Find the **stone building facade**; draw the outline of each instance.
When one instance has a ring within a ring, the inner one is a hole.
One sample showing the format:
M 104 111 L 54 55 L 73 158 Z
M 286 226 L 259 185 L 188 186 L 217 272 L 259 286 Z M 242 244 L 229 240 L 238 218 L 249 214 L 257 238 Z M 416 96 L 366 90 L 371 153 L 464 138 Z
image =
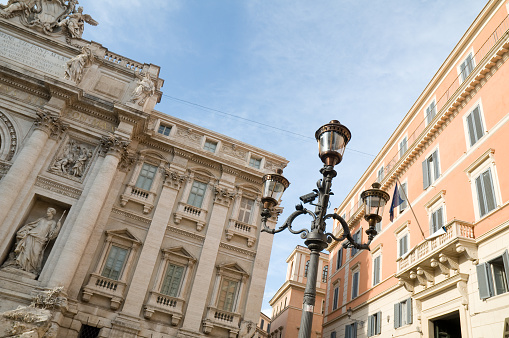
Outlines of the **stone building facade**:
M 392 198 L 385 209 L 381 223 L 377 224 L 379 233 L 372 242 L 370 251 L 358 251 L 333 242 L 330 246 L 330 276 L 327 287 L 327 304 L 323 327 L 324 338 L 397 337 L 421 338 L 452 337 L 472 338 L 509 337 L 509 208 L 509 161 L 505 151 L 509 140 L 509 2 L 505 0 L 489 0 L 465 33 L 370 165 L 336 211 L 347 220 L 354 237 L 366 242 L 364 211 L 360 196 L 376 180 Z M 396 190 L 403 201 L 394 207 L 392 221 L 389 214 Z M 341 235 L 342 227 L 335 227 L 335 235 Z
M 282 157 L 154 110 L 162 95 L 159 66 L 135 61 L 116 54 L 99 44 L 81 39 L 84 24 L 98 24 L 72 1 L 41 0 L 38 5 L 28 1 L 12 1 L 0 7 L 0 310 L 0 336 L 18 335 L 33 330 L 33 337 L 251 337 L 259 319 L 273 236 L 260 232 L 259 205 L 263 175 L 285 167 L 288 162 Z

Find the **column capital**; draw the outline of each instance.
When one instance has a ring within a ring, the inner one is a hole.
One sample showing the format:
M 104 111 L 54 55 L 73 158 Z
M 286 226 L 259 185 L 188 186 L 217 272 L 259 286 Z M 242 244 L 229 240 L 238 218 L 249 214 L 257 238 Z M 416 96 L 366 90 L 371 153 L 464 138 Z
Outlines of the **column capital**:
M 189 177 L 176 170 L 173 170 L 168 168 L 164 168 L 164 186 L 178 190 L 179 190 L 182 185 L 188 178 Z
M 107 153 L 115 156 L 121 159 L 126 156 L 127 150 L 130 140 L 110 134 L 111 135 L 105 136 L 101 139 L 100 150 L 100 155 L 104 157 Z
M 58 116 L 55 116 L 43 110 L 40 109 L 36 112 L 37 116 L 34 122 L 35 129 L 43 131 L 47 133 L 50 137 L 54 139 L 59 138 L 68 127 L 68 125 L 63 123 Z
M 214 203 L 217 203 L 227 207 L 229 207 L 231 202 L 234 198 L 236 195 L 233 191 L 227 188 L 219 186 L 220 185 L 215 185 L 214 188 L 214 195 L 215 193 L 214 199 Z

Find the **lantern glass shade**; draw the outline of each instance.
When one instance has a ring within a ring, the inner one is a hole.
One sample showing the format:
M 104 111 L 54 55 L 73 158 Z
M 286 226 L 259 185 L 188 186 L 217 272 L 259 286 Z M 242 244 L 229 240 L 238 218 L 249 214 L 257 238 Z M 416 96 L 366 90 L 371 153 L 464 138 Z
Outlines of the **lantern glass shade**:
M 347 144 L 351 137 L 350 131 L 337 120 L 332 120 L 331 122 L 319 128 L 315 134 L 315 137 L 318 142 L 319 150 L 319 156 L 322 160 L 324 164 L 333 166 L 341 162 Z
M 263 177 L 262 196 L 262 202 L 264 203 L 264 207 L 273 207 L 280 203 L 282 195 L 287 187 L 290 185 L 289 181 L 280 174 L 268 174 Z
M 385 206 L 390 198 L 389 194 L 384 191 L 380 189 L 380 183 L 376 182 L 372 184 L 372 189 L 368 189 L 361 194 L 361 198 L 363 199 L 365 207 L 365 214 L 364 218 L 367 220 L 370 218 L 375 218 L 378 222 L 381 221 L 383 213 Z

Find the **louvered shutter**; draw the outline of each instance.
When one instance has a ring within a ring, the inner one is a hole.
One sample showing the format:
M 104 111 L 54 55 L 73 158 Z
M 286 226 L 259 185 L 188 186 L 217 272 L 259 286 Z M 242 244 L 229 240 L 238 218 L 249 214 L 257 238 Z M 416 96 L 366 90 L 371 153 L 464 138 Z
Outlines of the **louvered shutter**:
M 434 179 L 433 179 L 435 182 L 440 175 L 440 168 L 439 164 L 438 151 L 435 151 L 432 155 L 433 164 L 434 172 Z
M 476 266 L 479 294 L 480 298 L 484 300 L 485 299 L 491 297 L 493 294 L 493 289 L 491 286 L 490 279 L 490 275 L 488 263 L 481 263 Z
M 401 325 L 401 312 L 400 303 L 396 303 L 395 305 L 394 303 L 394 328 L 399 328 Z
M 478 200 L 479 206 L 479 213 L 480 217 L 484 216 L 487 212 L 486 210 L 485 199 L 484 193 L 482 185 L 481 175 L 475 179 L 475 183 L 477 191 Z
M 429 186 L 430 182 L 429 181 L 428 164 L 428 160 L 427 159 L 422 162 L 423 180 L 423 189 L 425 189 Z
M 367 336 L 369 337 L 373 336 L 373 317 L 372 315 L 368 317 L 368 319 Z
M 472 113 L 473 117 L 473 120 L 475 128 L 476 137 L 476 141 L 480 139 L 483 135 L 484 133 L 482 121 L 481 119 L 480 110 L 479 106 L 477 106 Z
M 379 311 L 376 315 L 376 327 L 375 334 L 381 334 L 381 328 L 382 316 L 381 318 L 382 313 L 380 312 Z
M 507 249 L 502 255 L 503 259 L 505 274 L 507 285 L 509 285 L 509 253 Z
M 412 324 L 412 318 L 413 320 L 412 311 L 412 299 L 410 298 L 408 298 L 406 302 L 407 310 L 407 324 Z
M 444 223 L 443 216 L 443 207 L 440 207 L 437 211 L 437 221 L 435 231 L 436 231 L 442 227 Z
M 473 116 L 474 112 L 472 112 L 472 113 L 468 115 L 466 119 L 467 120 L 468 132 L 469 132 L 470 146 L 471 146 L 477 142 L 476 136 L 474 123 L 474 119 Z
M 345 338 L 352 338 L 351 335 L 350 325 L 346 325 L 345 328 Z
M 354 324 L 353 322 L 352 329 L 352 338 L 357 338 L 357 322 L 355 322 Z
M 496 205 L 496 201 L 492 182 L 491 170 L 490 168 L 482 174 L 484 188 L 486 200 L 486 204 L 487 208 L 486 212 L 489 212 L 495 209 Z

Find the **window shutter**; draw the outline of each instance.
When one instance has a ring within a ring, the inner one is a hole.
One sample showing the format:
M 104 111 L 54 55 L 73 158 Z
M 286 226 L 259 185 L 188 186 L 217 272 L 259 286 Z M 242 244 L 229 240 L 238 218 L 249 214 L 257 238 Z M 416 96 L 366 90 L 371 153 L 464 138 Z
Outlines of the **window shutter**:
M 479 205 L 479 213 L 480 217 L 484 216 L 487 212 L 486 213 L 485 198 L 483 188 L 482 186 L 481 175 L 475 179 L 475 185 L 476 185 L 478 201 Z
M 483 135 L 484 133 L 483 126 L 481 118 L 479 106 L 477 106 L 472 113 L 473 117 L 473 122 L 474 122 L 476 137 L 476 141 L 480 139 Z
M 509 285 L 509 253 L 507 249 L 502 255 L 503 259 L 505 274 L 507 285 Z
M 331 334 L 330 338 L 336 338 L 336 331 L 332 331 L 334 332 L 331 332 Z
M 490 276 L 488 263 L 484 263 L 476 265 L 479 294 L 480 298 L 483 299 L 483 300 L 492 296 L 493 289 L 490 285 L 490 279 L 489 281 Z
M 470 146 L 472 146 L 477 141 L 476 139 L 476 135 L 474 127 L 474 121 L 473 116 L 474 112 L 473 112 L 468 115 L 466 121 L 467 119 L 468 133 L 469 131 Z
M 342 255 L 343 249 L 341 248 L 339 248 L 337 254 L 336 270 L 337 270 L 341 267 L 342 263 Z
M 400 206 L 400 210 L 403 210 L 407 208 L 407 184 L 405 183 L 403 183 L 400 188 L 400 197 L 403 201 Z
M 412 312 L 412 299 L 410 298 L 408 298 L 406 302 L 407 310 L 407 324 L 412 324 L 412 317 L 413 319 Z
M 350 332 L 351 332 L 350 329 L 350 325 L 346 325 L 345 328 L 345 338 L 352 338 Z
M 381 328 L 382 316 L 381 318 L 382 313 L 381 312 L 377 312 L 376 317 L 377 318 L 376 323 L 376 329 L 375 334 L 381 334 Z
M 437 211 L 437 221 L 436 225 L 435 230 L 436 231 L 441 228 L 444 224 L 443 215 L 443 207 L 440 207 Z
M 439 164 L 438 151 L 436 150 L 432 155 L 433 164 L 434 170 L 434 181 L 436 181 L 440 175 L 440 168 Z
M 427 159 L 422 162 L 423 176 L 423 189 L 426 189 L 429 185 L 430 184 L 429 181 L 428 164 L 428 160 Z
M 431 214 L 430 225 L 430 234 L 433 234 L 436 230 L 436 226 L 437 222 L 436 217 L 437 219 L 437 214 L 438 213 L 434 212 Z
M 400 318 L 401 312 L 400 303 L 396 303 L 395 305 L 394 303 L 394 328 L 398 328 L 401 326 L 400 322 L 401 322 Z
M 357 338 L 357 322 L 355 322 L 354 324 L 353 322 L 352 329 L 352 338 Z
M 484 189 L 485 193 L 487 209 L 486 212 L 489 212 L 495 209 L 496 205 L 496 201 L 492 182 L 491 170 L 490 168 L 482 174 L 483 180 Z
M 367 336 L 370 337 L 373 335 L 373 317 L 372 315 L 368 317 L 368 321 L 367 325 L 368 323 L 367 332 Z

